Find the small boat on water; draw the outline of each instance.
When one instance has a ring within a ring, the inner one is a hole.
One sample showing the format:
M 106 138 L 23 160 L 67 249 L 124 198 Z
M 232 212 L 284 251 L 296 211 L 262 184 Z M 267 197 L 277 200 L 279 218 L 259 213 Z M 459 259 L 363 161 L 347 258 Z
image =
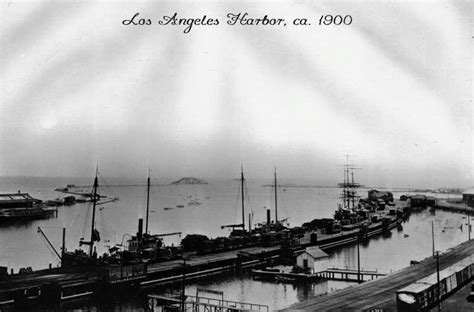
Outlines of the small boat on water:
M 202 204 L 202 203 L 196 200 L 191 200 L 188 204 L 188 206 L 198 206 Z
M 184 205 L 180 204 L 175 207 L 177 208 L 184 208 Z
M 93 195 L 89 190 L 84 190 L 83 187 L 79 187 L 74 185 L 75 184 L 68 184 L 67 187 L 61 188 L 56 188 L 55 191 L 67 194 L 75 195 L 80 197 L 81 198 L 81 202 L 92 201 Z M 99 194 L 95 194 L 96 198 L 100 199 L 105 198 L 107 197 Z
M 320 277 L 314 274 L 296 273 L 290 272 L 286 272 L 282 270 L 273 268 L 267 268 L 260 270 L 254 269 L 251 271 L 254 279 L 274 281 L 286 283 L 305 282 L 312 281 L 316 281 L 321 279 Z
M 170 207 L 165 207 L 162 209 L 167 210 L 171 210 L 175 208 Z

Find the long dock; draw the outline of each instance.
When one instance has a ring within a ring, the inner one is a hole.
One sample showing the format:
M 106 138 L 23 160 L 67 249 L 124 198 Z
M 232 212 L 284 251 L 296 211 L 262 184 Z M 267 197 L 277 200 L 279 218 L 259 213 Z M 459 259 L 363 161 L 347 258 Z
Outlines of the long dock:
M 174 260 L 155 264 L 117 267 L 108 266 L 104 267 L 58 268 L 36 271 L 28 274 L 3 276 L 0 280 L 0 308 L 10 308 L 14 311 L 15 301 L 34 303 L 39 302 L 60 302 L 66 300 L 89 296 L 106 291 L 125 285 L 137 289 L 151 286 L 181 282 L 184 264 L 184 260 Z M 280 246 L 265 247 L 254 247 L 201 256 L 194 254 L 186 254 L 185 266 L 186 280 L 190 280 L 200 277 L 208 276 L 227 271 L 264 264 L 272 264 L 280 255 Z M 109 274 L 105 280 L 102 270 L 113 270 L 113 274 Z M 44 290 L 54 288 L 52 292 Z
M 420 279 L 436 272 L 436 260 L 433 256 L 422 261 L 418 264 L 408 267 L 397 272 L 371 281 L 365 282 L 359 285 L 346 288 L 327 295 L 296 304 L 281 311 L 382 311 L 386 312 L 391 311 L 396 311 L 396 291 Z M 439 260 L 441 270 L 450 266 L 468 256 L 474 254 L 474 240 L 472 240 L 461 244 L 440 255 Z
M 437 209 L 454 212 L 474 214 L 474 208 L 467 206 L 466 204 L 459 200 L 441 199 L 437 199 L 436 204 L 434 208 Z
M 280 256 L 281 248 L 278 244 L 274 246 L 258 246 L 204 255 L 197 255 L 193 253 L 184 254 L 186 261 L 181 259 L 144 265 L 124 266 L 81 267 L 59 268 L 38 271 L 22 274 L 7 275 L 0 278 L 0 307 L 7 305 L 13 305 L 16 301 L 33 302 L 59 302 L 73 298 L 85 297 L 111 290 L 112 292 L 115 287 L 124 285 L 136 289 L 165 284 L 180 283 L 183 275 L 184 261 L 187 280 L 218 274 L 223 272 L 253 267 L 260 265 L 269 265 L 275 263 Z M 298 249 L 316 245 L 323 249 L 329 249 L 351 244 L 359 241 L 359 229 L 333 234 L 324 234 L 318 233 L 316 241 L 308 232 L 299 241 Z M 371 234 L 365 238 L 380 234 L 397 226 L 402 220 L 393 218 L 386 228 L 376 224 L 369 226 Z

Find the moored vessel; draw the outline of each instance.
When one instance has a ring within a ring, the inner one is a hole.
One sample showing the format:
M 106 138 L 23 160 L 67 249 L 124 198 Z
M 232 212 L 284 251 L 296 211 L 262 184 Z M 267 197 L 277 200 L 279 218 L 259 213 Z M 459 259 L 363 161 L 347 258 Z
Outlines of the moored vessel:
M 0 194 L 0 221 L 17 220 L 23 220 L 40 218 L 49 216 L 53 213 L 57 212 L 57 209 L 44 205 L 42 200 L 34 198 L 27 193 L 21 193 L 19 190 L 18 193 L 14 193 Z
M 143 219 L 138 219 L 138 230 L 136 235 L 131 236 L 127 243 L 129 246 L 120 246 L 121 248 L 113 247 L 111 250 L 112 254 L 111 256 L 117 261 L 123 264 L 142 262 L 150 263 L 176 259 L 180 258 L 182 254 L 180 246 L 167 246 L 164 244 L 163 237 L 177 235 L 181 236 L 181 232 L 177 232 L 161 234 L 150 234 L 149 227 L 150 197 L 150 189 L 151 185 L 150 180 L 150 176 L 147 177 L 147 194 L 145 220 L 145 228 L 143 231 Z M 171 207 L 165 207 L 164 210 L 171 210 Z

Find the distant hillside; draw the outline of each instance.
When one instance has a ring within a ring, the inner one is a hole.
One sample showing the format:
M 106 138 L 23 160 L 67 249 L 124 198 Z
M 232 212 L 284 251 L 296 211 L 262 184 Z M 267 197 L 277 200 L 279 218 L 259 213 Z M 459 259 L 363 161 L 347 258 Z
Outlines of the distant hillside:
M 176 181 L 171 183 L 172 185 L 185 184 L 208 184 L 207 182 L 201 179 L 196 178 L 192 177 L 184 177 Z

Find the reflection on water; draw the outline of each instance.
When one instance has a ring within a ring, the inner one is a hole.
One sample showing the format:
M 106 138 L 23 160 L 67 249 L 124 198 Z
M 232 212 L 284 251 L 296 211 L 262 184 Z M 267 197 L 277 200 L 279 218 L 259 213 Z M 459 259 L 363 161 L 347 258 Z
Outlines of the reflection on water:
M 390 237 L 380 236 L 362 244 L 360 249 L 361 267 L 370 270 L 378 269 L 379 272 L 386 273 L 398 270 L 409 265 L 410 260 L 421 260 L 432 255 L 432 242 L 431 221 L 434 221 L 435 247 L 436 250 L 444 251 L 462 242 L 467 240 L 467 232 L 460 226 L 467 221 L 462 214 L 439 211 L 434 215 L 428 210 L 412 214 L 407 222 L 403 224 L 403 227 L 392 231 Z M 330 252 L 331 259 L 331 263 L 336 266 L 357 267 L 357 246 L 350 246 L 345 248 Z
M 289 303 L 293 303 L 310 299 L 320 295 L 328 293 L 338 289 L 345 288 L 347 284 L 340 282 L 325 282 L 310 284 L 291 284 L 261 281 L 253 280 L 249 274 L 233 277 L 223 281 L 207 283 L 208 282 L 202 282 L 188 286 L 186 291 L 194 295 L 196 287 L 205 287 L 213 289 L 218 289 L 225 292 L 227 298 L 234 300 L 241 301 L 264 304 L 269 305 L 271 310 L 287 307 Z
M 221 229 L 221 225 L 241 222 L 241 217 L 238 188 L 238 181 L 228 180 L 226 181 L 208 181 L 209 185 L 152 185 L 150 195 L 150 233 L 158 233 L 183 232 L 183 238 L 186 234 L 199 233 L 212 237 L 226 236 L 230 233 L 229 229 Z M 0 264 L 17 270 L 22 267 L 30 266 L 34 269 L 46 268 L 49 263 L 58 264 L 58 260 L 48 250 L 36 232 L 38 226 L 44 228 L 47 236 L 58 249 L 61 245 L 61 226 L 66 228 L 66 245 L 69 250 L 78 248 L 79 239 L 83 237 L 87 240 L 90 234 L 91 216 L 90 202 L 75 205 L 59 207 L 57 218 L 36 220 L 14 226 L 0 227 L 0 246 L 3 250 L 0 260 Z M 102 240 L 97 246 L 99 254 L 106 251 L 108 247 L 121 242 L 125 234 L 134 234 L 137 230 L 137 219 L 144 216 L 146 204 L 146 186 L 115 186 L 100 188 L 100 193 L 110 196 L 119 196 L 121 200 L 104 206 L 97 210 L 96 224 Z M 279 194 L 279 215 L 283 218 L 288 218 L 291 225 L 296 226 L 315 218 L 332 217 L 338 196 L 339 190 L 334 188 L 302 188 L 290 187 Z M 43 200 L 56 198 L 65 195 L 54 191 L 55 188 L 68 184 L 83 185 L 91 184 L 92 179 L 52 178 L 0 178 L 0 190 L 7 192 L 21 190 Z M 246 203 L 246 213 L 253 212 L 254 224 L 265 220 L 266 207 L 273 207 L 273 196 L 271 188 L 261 186 L 270 181 L 247 181 L 249 198 Z M 136 185 L 147 181 L 127 181 L 108 179 L 107 185 L 131 184 Z M 199 200 L 202 204 L 198 206 L 188 206 L 189 198 Z M 179 243 L 179 237 L 165 237 L 166 243 Z M 165 207 L 174 208 L 164 211 Z M 105 181 L 99 181 L 103 186 Z M 183 208 L 176 207 L 183 204 Z
M 151 190 L 150 213 L 150 233 L 166 233 L 180 231 L 185 235 L 191 233 L 202 233 L 211 237 L 229 235 L 228 230 L 220 230 L 222 224 L 238 223 L 240 216 L 240 205 L 238 201 L 238 186 L 235 181 L 210 182 L 210 185 L 153 186 Z M 360 243 L 361 268 L 386 273 L 408 266 L 411 260 L 419 260 L 432 255 L 431 223 L 434 222 L 436 250 L 443 251 L 466 240 L 466 220 L 462 214 L 441 211 L 426 210 L 412 214 L 408 222 L 386 235 Z M 89 238 L 91 213 L 89 203 L 59 208 L 57 217 L 53 218 L 0 226 L 0 265 L 15 269 L 30 266 L 35 269 L 46 268 L 49 263 L 58 264 L 57 260 L 36 232 L 38 226 L 42 227 L 52 244 L 59 249 L 61 242 L 61 227 L 67 227 L 66 242 L 68 250 L 77 248 L 80 237 Z M 347 283 L 333 281 L 306 285 L 300 285 L 255 281 L 247 274 L 208 279 L 202 279 L 187 286 L 186 293 L 193 294 L 200 287 L 225 291 L 226 299 L 270 305 L 272 309 L 280 308 L 346 287 Z M 120 197 L 120 201 L 107 205 L 97 213 L 96 225 L 101 233 L 102 240 L 99 245 L 99 252 L 114 244 L 122 242 L 125 233 L 135 233 L 137 229 L 137 219 L 144 216 L 146 201 L 146 188 L 142 186 L 110 187 L 104 191 L 107 195 Z M 315 218 L 332 217 L 337 203 L 339 190 L 335 188 L 303 188 L 289 187 L 279 194 L 279 216 L 289 218 L 290 224 L 296 226 Z M 89 180 L 77 180 L 62 178 L 0 178 L 0 191 L 11 192 L 20 189 L 42 199 L 52 199 L 63 195 L 53 191 L 57 187 L 73 183 L 77 185 L 90 184 Z M 248 181 L 250 200 L 247 206 L 253 211 L 255 223 L 265 221 L 265 207 L 273 207 L 272 189 L 260 186 L 271 181 Z M 142 297 L 133 295 L 117 303 L 113 299 L 99 305 L 93 302 L 71 307 L 94 311 L 95 307 L 101 310 L 141 310 Z M 331 266 L 357 268 L 357 246 L 351 246 L 329 252 Z M 203 205 L 166 210 L 162 208 L 186 204 L 189 196 L 200 200 Z M 180 238 L 170 237 L 167 243 L 177 243 Z M 144 183 L 145 181 L 124 181 L 130 184 Z M 109 184 L 124 184 L 120 181 L 109 181 Z M 151 291 L 166 291 L 160 288 Z M 399 197 L 400 193 L 395 193 L 395 198 Z

